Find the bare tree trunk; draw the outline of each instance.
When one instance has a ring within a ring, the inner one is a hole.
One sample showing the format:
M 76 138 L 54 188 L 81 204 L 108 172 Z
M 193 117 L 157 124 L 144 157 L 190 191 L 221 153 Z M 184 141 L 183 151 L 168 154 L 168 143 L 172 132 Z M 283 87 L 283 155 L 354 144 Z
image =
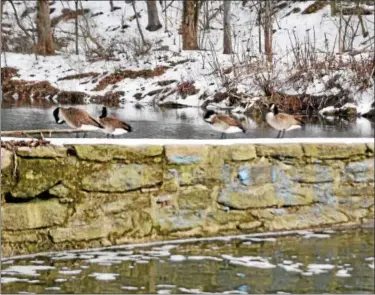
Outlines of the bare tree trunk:
M 135 4 L 135 0 L 133 0 L 131 3 L 133 8 L 133 12 L 134 11 L 137 24 L 138 30 L 139 30 L 143 45 L 146 45 L 146 43 L 143 33 L 142 29 L 140 25 L 139 20 L 136 9 Z
M 148 20 L 148 24 L 146 28 L 146 30 L 152 31 L 156 31 L 162 27 L 162 26 L 159 20 L 157 6 L 156 0 L 146 0 L 147 4 Z
M 271 1 L 267 1 L 266 0 L 265 5 L 264 30 L 264 47 L 268 62 L 272 62 L 272 34 L 271 5 Z
M 167 0 L 165 0 L 163 1 L 164 5 L 164 19 L 165 31 L 163 32 L 168 32 L 167 19 Z
M 113 12 L 114 11 L 114 7 L 113 0 L 109 0 L 110 4 L 110 11 Z
M 366 30 L 363 20 L 362 15 L 362 11 L 360 7 L 360 0 L 357 0 L 356 7 L 357 12 L 357 16 L 358 16 L 361 27 L 363 37 L 366 38 L 369 34 L 370 33 Z
M 339 45 L 339 52 L 342 53 L 344 49 L 344 45 L 342 39 L 343 39 L 342 36 L 342 5 L 341 0 L 340 1 L 340 13 L 339 18 L 340 16 L 339 23 L 339 41 L 338 39 Z
M 183 5 L 182 33 L 183 37 L 183 50 L 195 50 L 199 49 L 198 44 L 198 35 L 197 31 L 198 27 L 199 5 L 198 0 L 184 0 Z
M 230 12 L 231 0 L 224 0 L 224 31 L 223 46 L 224 48 L 223 53 L 226 54 L 231 54 L 232 52 L 232 46 L 231 29 Z
M 37 5 L 37 16 L 36 21 L 38 37 L 38 42 L 36 45 L 36 53 L 40 55 L 54 55 L 55 53 L 53 41 L 53 37 L 51 29 L 50 11 L 49 4 L 49 0 L 38 0 Z
M 209 30 L 209 17 L 208 0 L 205 0 L 204 5 L 205 3 L 204 10 L 204 30 Z
M 337 5 L 336 0 L 330 0 L 331 10 L 331 16 L 335 16 L 337 12 Z
M 78 31 L 78 12 L 77 14 L 78 8 L 78 0 L 75 0 L 75 8 L 76 12 L 75 19 L 75 36 L 76 34 L 75 43 L 75 52 L 77 56 L 79 53 L 78 40 L 79 42 Z
M 259 53 L 262 53 L 262 46 L 261 29 L 261 25 L 262 17 L 261 19 L 262 5 L 262 1 L 259 1 L 258 16 L 258 45 Z

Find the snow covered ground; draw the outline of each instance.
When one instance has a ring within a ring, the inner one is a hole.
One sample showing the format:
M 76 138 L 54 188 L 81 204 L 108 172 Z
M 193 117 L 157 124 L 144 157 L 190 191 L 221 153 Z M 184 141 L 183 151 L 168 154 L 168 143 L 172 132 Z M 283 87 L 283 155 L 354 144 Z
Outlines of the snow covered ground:
M 372 58 L 374 49 L 370 39 L 374 37 L 373 14 L 363 16 L 365 27 L 369 33 L 364 39 L 359 29 L 353 39 L 351 52 L 338 55 L 338 30 L 339 18 L 331 16 L 329 4 L 311 15 L 300 13 L 316 1 L 280 1 L 288 4 L 277 12 L 273 28 L 274 69 L 270 74 L 266 71 L 263 54 L 259 54 L 259 34 L 256 22 L 256 13 L 251 0 L 244 8 L 241 1 L 232 1 L 233 47 L 236 53 L 232 55 L 222 55 L 223 45 L 222 12 L 212 19 L 209 30 L 201 30 L 199 39 L 200 51 L 182 51 L 182 37 L 177 33 L 181 21 L 182 1 L 174 1 L 167 10 L 167 19 L 164 18 L 161 7 L 158 2 L 159 17 L 163 27 L 154 33 L 144 29 L 147 25 L 147 9 L 145 1 L 136 1 L 136 10 L 141 13 L 140 22 L 146 39 L 152 44 L 152 49 L 145 55 L 135 57 L 134 46 L 139 40 L 139 33 L 131 5 L 125 1 L 114 1 L 115 5 L 120 8 L 110 13 L 109 1 L 82 1 L 82 8 L 90 10 L 84 17 L 79 17 L 80 26 L 90 30 L 91 34 L 107 52 L 112 52 L 113 60 L 91 61 L 88 55 L 88 47 L 95 49 L 96 45 L 89 41 L 79 40 L 79 55 L 75 55 L 74 30 L 74 19 L 59 22 L 53 29 L 55 39 L 66 44 L 59 48 L 55 56 L 37 57 L 32 54 L 3 52 L 1 56 L 1 65 L 18 69 L 19 79 L 30 81 L 48 80 L 53 86 L 60 90 L 85 92 L 87 96 L 102 95 L 110 91 L 123 91 L 122 97 L 123 101 L 145 104 L 155 103 L 159 104 L 172 103 L 190 106 L 202 106 L 206 99 L 213 100 L 214 93 L 227 91 L 224 82 L 216 70 L 220 67 L 221 71 L 233 67 L 233 71 L 225 76 L 233 81 L 238 93 L 246 94 L 242 104 L 232 104 L 229 99 L 211 103 L 212 107 L 229 108 L 234 112 L 244 112 L 251 103 L 264 96 L 263 86 L 268 74 L 274 91 L 279 91 L 291 95 L 333 95 L 346 90 L 361 114 L 370 110 L 374 95 L 373 79 L 364 86 L 358 85 L 358 73 L 352 65 Z M 154 69 L 161 66 L 169 67 L 162 75 L 151 78 L 124 79 L 99 91 L 94 90 L 101 79 L 121 70 L 131 70 Z M 162 98 L 162 94 L 146 95 L 151 91 L 163 88 L 157 82 L 166 80 L 177 80 L 166 87 L 174 89 L 182 82 L 193 82 L 198 93 L 185 97 L 181 96 L 178 91 Z M 309 57 L 314 57 L 316 63 L 321 63 L 324 67 L 315 74 L 308 68 L 303 71 L 298 71 L 296 65 L 296 47 L 302 56 L 311 50 Z M 24 35 L 16 23 L 15 16 L 10 4 L 6 2 L 4 8 L 6 12 L 3 23 L 9 24 L 2 28 L 14 37 Z M 68 8 L 74 11 L 74 1 L 53 1 L 51 8 L 55 9 L 51 14 L 52 19 L 61 15 L 63 10 Z M 14 1 L 18 16 L 22 15 L 26 8 L 35 7 L 35 1 Z M 79 74 L 88 72 L 100 73 L 99 78 L 89 77 L 71 80 L 58 80 L 68 75 Z M 35 15 L 35 11 L 19 19 L 25 27 L 30 28 Z M 209 5 L 212 12 L 220 8 L 221 1 L 212 1 Z M 355 27 L 359 26 L 358 18 L 354 16 L 350 19 Z M 373 12 L 374 6 L 363 5 L 367 9 Z M 329 68 L 341 63 L 341 67 Z M 141 98 L 134 97 L 141 92 Z M 299 11 L 288 15 L 292 11 Z

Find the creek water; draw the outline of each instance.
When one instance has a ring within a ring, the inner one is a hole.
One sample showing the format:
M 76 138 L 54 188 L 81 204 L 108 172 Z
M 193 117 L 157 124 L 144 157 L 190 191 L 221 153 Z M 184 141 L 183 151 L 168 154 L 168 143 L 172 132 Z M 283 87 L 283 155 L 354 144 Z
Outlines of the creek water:
M 374 293 L 374 228 L 360 229 L 340 231 L 322 230 L 318 232 L 302 231 L 295 235 L 256 238 L 245 235 L 237 238 L 205 241 L 198 241 L 181 244 L 171 243 L 161 245 L 133 247 L 129 246 L 112 249 L 78 252 L 62 252 L 2 260 L 1 283 L 2 293 L 91 293 L 152 293 L 165 294 L 210 292 L 221 293 L 261 293 L 266 294 L 301 293 Z
M 116 137 L 119 138 L 159 138 L 182 139 L 216 139 L 220 138 L 220 134 L 212 129 L 203 119 L 204 112 L 198 108 L 164 109 L 150 106 L 140 107 L 134 104 L 128 104 L 121 108 L 109 108 L 109 115 L 113 115 L 130 124 L 133 128 L 133 132 Z M 45 104 L 22 106 L 3 103 L 1 110 L 1 131 L 20 130 L 47 129 L 70 129 L 66 124 L 59 125 L 55 123 L 52 113 L 56 105 Z M 336 118 L 324 119 L 321 117 L 306 119 L 307 123 L 305 129 L 298 129 L 286 132 L 285 137 L 293 137 L 297 138 L 306 137 L 374 137 L 374 123 L 364 118 L 358 118 L 353 121 L 347 121 Z M 229 134 L 226 138 L 271 138 L 276 137 L 278 132 L 274 130 L 264 121 L 255 121 L 248 117 L 241 115 L 236 116 L 243 124 L 247 130 L 246 133 Z M 79 105 L 74 107 L 83 108 L 96 117 L 100 115 L 101 110 L 101 106 L 97 105 Z M 107 135 L 99 131 L 87 133 L 86 137 L 92 137 L 97 138 L 104 137 Z M 54 134 L 53 137 L 75 137 L 77 134 Z

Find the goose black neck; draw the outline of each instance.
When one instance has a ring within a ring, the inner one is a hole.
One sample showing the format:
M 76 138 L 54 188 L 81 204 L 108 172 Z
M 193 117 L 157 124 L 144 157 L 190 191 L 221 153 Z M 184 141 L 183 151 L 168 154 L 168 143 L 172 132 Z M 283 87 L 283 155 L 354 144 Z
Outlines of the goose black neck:
M 279 113 L 278 108 L 277 106 L 274 106 L 274 110 L 273 111 L 274 115 L 277 115 Z
M 107 108 L 105 107 L 103 107 L 101 116 L 98 118 L 105 118 L 107 115 Z

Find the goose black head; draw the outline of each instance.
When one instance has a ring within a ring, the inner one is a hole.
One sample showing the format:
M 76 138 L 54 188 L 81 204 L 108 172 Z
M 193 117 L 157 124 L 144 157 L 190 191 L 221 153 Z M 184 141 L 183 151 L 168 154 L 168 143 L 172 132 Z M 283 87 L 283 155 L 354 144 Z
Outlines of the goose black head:
M 215 117 L 216 113 L 214 111 L 210 110 L 209 110 L 205 113 L 204 118 L 204 120 L 208 122 L 211 122 L 214 115 Z
M 278 107 L 273 103 L 271 104 L 270 104 L 269 108 L 271 112 L 273 112 L 275 115 L 278 114 Z

